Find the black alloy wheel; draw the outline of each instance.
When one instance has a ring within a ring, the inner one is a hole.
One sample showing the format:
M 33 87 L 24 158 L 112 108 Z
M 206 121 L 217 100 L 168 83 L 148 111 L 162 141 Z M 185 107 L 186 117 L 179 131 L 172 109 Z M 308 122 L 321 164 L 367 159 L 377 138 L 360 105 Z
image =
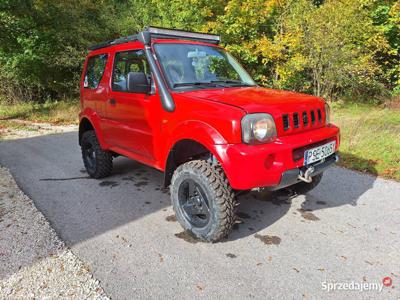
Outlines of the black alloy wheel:
M 193 179 L 185 179 L 181 184 L 179 188 L 178 194 L 179 204 L 187 221 L 197 228 L 201 228 L 207 225 L 210 219 L 210 207 L 209 202 L 206 195 L 200 185 L 196 183 Z

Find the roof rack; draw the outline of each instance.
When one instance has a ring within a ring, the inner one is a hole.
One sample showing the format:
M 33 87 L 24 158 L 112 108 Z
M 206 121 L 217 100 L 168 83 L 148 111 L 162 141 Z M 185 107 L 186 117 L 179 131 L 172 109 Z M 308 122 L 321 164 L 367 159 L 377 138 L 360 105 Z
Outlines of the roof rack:
M 215 44 L 219 44 L 221 40 L 219 35 L 194 32 L 179 30 L 157 27 L 153 27 L 149 26 L 142 31 L 150 33 L 151 38 L 180 39 L 199 41 Z M 114 40 L 103 42 L 99 44 L 89 47 L 89 50 L 95 50 L 119 44 L 121 44 L 138 40 L 138 34 L 125 37 L 122 37 Z
M 196 32 L 192 32 L 188 31 L 171 29 L 156 27 L 148 27 L 144 30 L 150 32 L 152 38 L 161 38 L 184 39 L 188 39 L 198 41 L 202 41 L 215 44 L 219 44 L 221 40 L 220 35 L 202 33 Z

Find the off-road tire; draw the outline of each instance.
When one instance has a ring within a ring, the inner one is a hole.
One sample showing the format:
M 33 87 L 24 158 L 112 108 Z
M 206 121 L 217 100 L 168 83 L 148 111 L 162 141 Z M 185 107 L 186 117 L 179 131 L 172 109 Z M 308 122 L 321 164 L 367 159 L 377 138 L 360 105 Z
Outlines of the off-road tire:
M 294 192 L 299 195 L 308 193 L 309 192 L 315 188 L 320 182 L 322 178 L 323 174 L 324 173 L 322 173 L 312 177 L 312 183 L 300 182 L 286 188 Z
M 109 176 L 112 170 L 113 164 L 112 162 L 113 158 L 112 153 L 108 151 L 104 151 L 101 147 L 96 136 L 95 131 L 89 130 L 84 133 L 81 140 L 81 144 L 82 156 L 83 160 L 86 170 L 90 177 L 97 179 L 103 178 Z M 91 166 L 88 160 L 86 149 L 89 145 L 91 146 L 95 155 L 94 160 Z
M 184 229 L 200 240 L 206 242 L 216 242 L 227 236 L 231 231 L 235 221 L 235 215 L 234 211 L 235 201 L 235 195 L 228 181 L 222 168 L 219 164 L 213 164 L 205 160 L 193 160 L 179 166 L 175 171 L 173 175 L 170 187 L 172 204 L 178 221 Z M 207 197 L 209 205 L 210 216 L 207 225 L 201 228 L 193 226 L 188 220 L 185 215 L 179 201 L 179 186 L 186 180 L 193 180 L 196 184 L 200 185 Z

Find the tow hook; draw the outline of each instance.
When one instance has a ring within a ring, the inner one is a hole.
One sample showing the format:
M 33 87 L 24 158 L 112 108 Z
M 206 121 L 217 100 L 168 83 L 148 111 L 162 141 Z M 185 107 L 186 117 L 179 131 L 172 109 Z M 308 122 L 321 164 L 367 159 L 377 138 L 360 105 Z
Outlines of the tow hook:
M 298 179 L 299 179 L 307 183 L 311 183 L 312 181 L 312 177 L 310 175 L 314 172 L 314 168 L 313 166 L 309 166 L 311 167 L 307 168 L 305 172 L 301 171 L 300 172 L 299 176 L 298 174 Z

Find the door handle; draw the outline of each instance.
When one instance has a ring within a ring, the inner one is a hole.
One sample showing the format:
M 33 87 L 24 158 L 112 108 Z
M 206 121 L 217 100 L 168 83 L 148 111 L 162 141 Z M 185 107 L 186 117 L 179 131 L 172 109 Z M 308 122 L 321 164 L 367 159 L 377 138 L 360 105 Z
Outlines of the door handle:
M 108 100 L 109 104 L 114 105 L 116 104 L 116 100 L 112 98 L 113 99 L 110 99 Z

